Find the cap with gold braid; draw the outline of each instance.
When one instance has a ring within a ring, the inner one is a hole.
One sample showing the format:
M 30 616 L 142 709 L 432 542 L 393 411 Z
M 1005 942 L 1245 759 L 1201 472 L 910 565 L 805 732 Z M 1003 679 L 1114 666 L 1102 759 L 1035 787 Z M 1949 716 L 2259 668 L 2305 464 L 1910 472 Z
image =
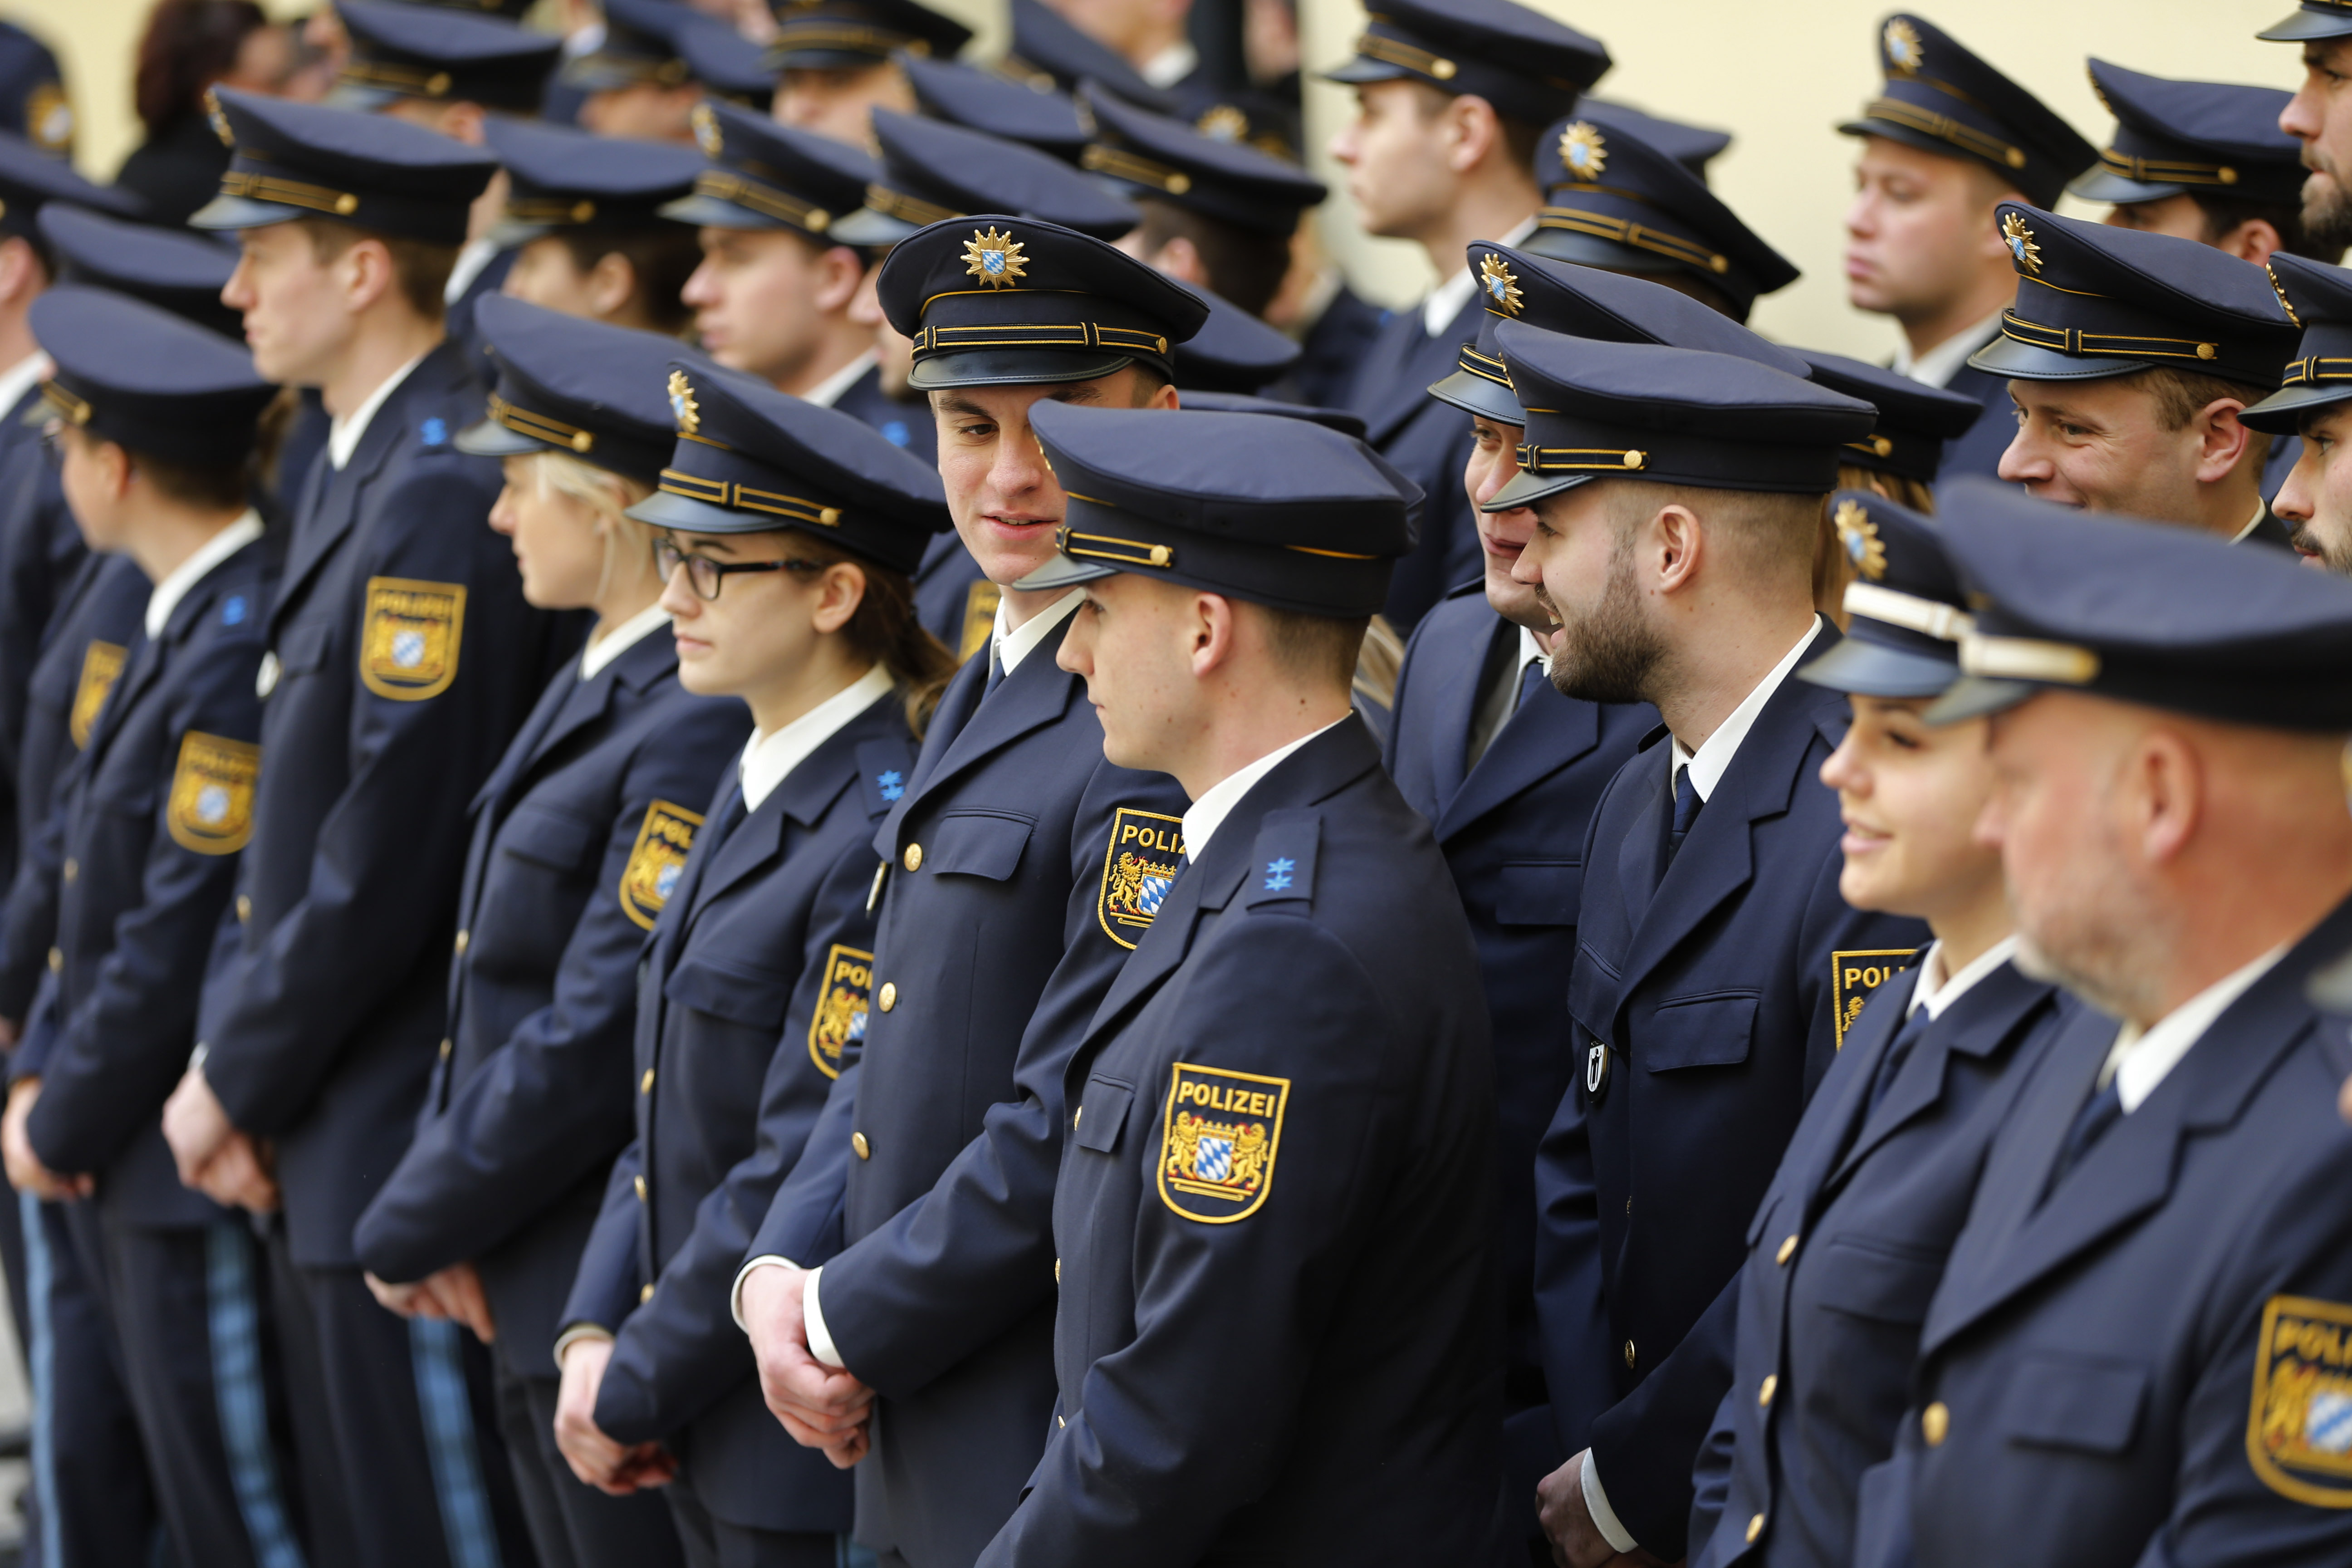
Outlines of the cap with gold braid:
M 952 58 L 972 37 L 969 27 L 914 0 L 777 0 L 772 8 L 778 29 L 763 62 L 771 72 L 804 68 L 854 68 L 879 64 L 899 50 L 940 59 Z
M 1530 7 L 1507 0 L 1370 0 L 1365 31 L 1356 39 L 1356 58 L 1325 74 L 1327 79 L 1353 86 L 1391 79 L 1415 79 L 1451 94 L 1482 97 L 1500 115 L 1539 126 L 1570 111 L 1580 93 L 1590 89 L 1612 67 L 1605 46 Z
M 2255 36 L 2266 41 L 2296 42 L 2317 41 L 2352 36 L 2352 0 L 2304 0 L 2298 9 Z
M 36 221 L 58 264 L 59 280 L 107 289 L 154 304 L 241 343 L 242 314 L 225 306 L 219 298 L 237 262 L 237 253 L 209 236 L 166 229 L 99 214 L 64 201 L 43 205 Z
M 277 390 L 256 373 L 247 349 L 156 306 L 109 290 L 68 284 L 48 289 L 32 303 L 28 320 L 37 342 L 52 362 L 51 374 L 42 384 L 43 399 L 55 417 L 98 438 L 164 461 L 234 468 L 252 447 L 258 418 Z
M 1023 214 L 1108 240 L 1123 237 L 1141 220 L 1136 209 L 1102 183 L 1043 152 L 992 135 L 877 108 L 870 118 L 882 154 L 883 171 L 868 187 L 862 208 L 844 217 L 835 231 L 844 243 L 877 247 L 896 243 L 926 225 L 971 212 Z
M 1803 350 L 1798 353 L 1808 368 L 1808 380 L 1873 405 L 1878 416 L 1871 433 L 1843 448 L 1840 463 L 1930 484 L 1936 479 L 1947 442 L 1969 431 L 1984 409 L 1976 399 L 1912 379 L 1895 371 L 1820 351 Z
M 829 240 L 835 222 L 857 210 L 879 169 L 865 151 L 813 132 L 786 126 L 732 104 L 708 100 L 694 109 L 691 122 L 707 165 L 695 179 L 692 194 L 661 206 L 661 216 L 693 226 L 741 230 L 788 228 Z
M 1250 145 L 1214 139 L 1180 121 L 1130 106 L 1092 87 L 1081 90 L 1081 100 L 1095 119 L 1097 134 L 1081 157 L 1081 166 L 1109 178 L 1134 199 L 1157 199 L 1256 233 L 1287 237 L 1297 228 L 1300 213 L 1325 199 L 1327 187 L 1298 166 Z
M 2298 207 L 2305 175 L 2299 140 L 2279 130 L 2278 121 L 2292 94 L 2269 87 L 2162 79 L 2123 68 L 2095 58 L 2087 63 L 2093 86 L 2118 123 L 2097 164 L 2070 184 L 2067 193 L 2085 200 L 2135 205 L 2187 194 Z
M 350 38 L 351 53 L 327 101 L 338 109 L 375 110 L 400 99 L 469 102 L 518 114 L 537 114 L 562 39 L 496 16 L 382 0 L 338 0 L 335 8 Z
M 763 65 L 761 50 L 720 19 L 673 0 L 604 0 L 605 31 L 599 47 L 566 63 L 559 79 L 566 85 L 592 94 L 642 85 L 674 87 L 697 82 L 709 91 L 765 109 L 773 88 L 773 74 Z
M 2352 400 L 2352 272 L 2336 265 L 2279 252 L 2266 264 L 2279 298 L 2302 333 L 2277 392 L 2242 412 L 2242 421 L 2251 427 L 2278 435 L 2297 434 L 2302 420 L 2315 411 Z
M 1832 521 L 1855 574 L 1845 591 L 1844 605 L 1853 618 L 1846 637 L 1796 671 L 1801 679 L 1831 689 L 1889 699 L 1937 697 L 1959 677 L 1958 641 L 1972 626 L 1961 584 L 1944 550 L 1934 521 L 1869 490 L 1839 490 L 1831 499 Z
M 2097 162 L 2099 151 L 2038 99 L 1925 19 L 1914 14 L 1895 14 L 1881 21 L 1876 40 L 1885 79 L 1880 96 L 1865 106 L 1860 117 L 1838 127 L 1844 134 L 1882 137 L 1940 155 L 1973 161 L 1992 168 L 2035 204 L 2053 205 L 2067 182 Z
M 672 358 L 666 383 L 674 422 L 675 445 L 656 493 L 626 514 L 647 524 L 690 532 L 723 534 L 798 530 L 893 570 L 911 575 L 933 537 L 952 526 L 937 471 L 855 417 L 783 394 L 761 381 L 694 360 Z
M 81 176 L 63 159 L 21 138 L 0 133 L 0 235 L 33 236 L 36 216 L 47 202 L 58 200 L 123 216 L 134 216 L 144 209 L 144 202 L 129 191 L 96 184 Z
M 600 230 L 666 226 L 660 207 L 688 196 L 705 163 L 696 149 L 667 143 L 605 137 L 538 121 L 490 119 L 484 127 L 485 137 L 509 174 L 509 189 L 500 224 L 490 237 L 499 246 L 516 246 L 548 234 L 593 226 Z
M 456 247 L 466 239 L 471 202 L 484 191 L 497 167 L 494 155 L 403 121 L 215 88 L 207 94 L 215 130 L 236 150 L 216 197 L 188 220 L 199 229 L 242 230 L 307 218 L 323 218 L 429 243 Z
M 954 61 L 907 56 L 898 60 L 921 111 L 930 118 L 1016 142 L 1076 165 L 1088 143 L 1090 133 L 1072 99 L 1051 86 L 1014 80 L 1003 74 Z
M 649 485 L 657 482 L 674 445 L 674 415 L 665 390 L 669 365 L 681 353 L 676 339 L 569 315 L 499 294 L 485 296 L 478 306 L 477 329 L 498 371 L 483 421 L 458 432 L 455 445 L 473 455 L 502 458 L 556 450 Z

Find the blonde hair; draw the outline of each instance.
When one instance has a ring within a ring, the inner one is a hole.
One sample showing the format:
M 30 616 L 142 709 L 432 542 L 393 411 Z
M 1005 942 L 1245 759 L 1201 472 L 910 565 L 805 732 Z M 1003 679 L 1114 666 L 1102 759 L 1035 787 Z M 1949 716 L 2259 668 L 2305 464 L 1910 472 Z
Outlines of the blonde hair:
M 640 575 L 656 595 L 662 588 L 652 560 L 653 530 L 625 515 L 625 510 L 652 495 L 652 486 L 591 463 L 570 453 L 551 449 L 533 455 L 541 496 L 561 495 L 585 506 L 593 515 L 593 525 L 604 545 L 604 562 L 595 596 L 600 601 L 617 585 L 615 574 Z

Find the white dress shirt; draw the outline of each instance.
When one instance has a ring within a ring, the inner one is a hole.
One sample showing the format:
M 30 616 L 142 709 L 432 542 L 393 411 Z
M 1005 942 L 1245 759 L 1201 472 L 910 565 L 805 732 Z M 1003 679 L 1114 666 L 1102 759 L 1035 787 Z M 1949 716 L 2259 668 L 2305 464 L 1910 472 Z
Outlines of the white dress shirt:
M 1890 369 L 1918 383 L 1940 388 L 1947 387 L 1969 358 L 2000 333 L 2002 311 L 1997 310 L 1974 326 L 1915 357 L 1906 343 L 1897 351 Z
M 1999 941 L 1953 975 L 1945 974 L 1944 943 L 1939 940 L 1932 943 L 1920 963 L 1917 977 L 1906 1011 L 1906 1016 L 1925 1006 L 1932 1022 L 1988 975 L 2015 956 L 2021 941 L 2014 933 Z
M 421 353 L 386 377 L 350 416 L 331 420 L 328 440 L 328 454 L 332 468 L 338 472 L 346 467 L 380 407 L 421 363 L 425 354 Z
M 460 300 L 468 288 L 498 255 L 499 247 L 488 237 L 466 241 L 459 250 L 445 286 L 444 295 L 445 304 L 454 304 Z
M 583 648 L 579 673 L 581 680 L 591 679 L 624 653 L 657 629 L 667 627 L 673 618 L 657 602 L 614 626 Z
M 756 810 L 797 767 L 841 729 L 891 690 L 893 682 L 887 669 L 878 663 L 854 683 L 773 732 L 752 731 L 740 762 L 740 781 L 747 814 Z
M 840 397 L 878 362 L 878 351 L 868 350 L 823 381 L 807 393 L 801 395 L 802 401 L 824 407 L 832 408 Z
M 1002 666 L 1008 679 L 1024 659 L 1057 626 L 1073 614 L 1084 600 L 1083 589 L 1074 588 L 1018 626 L 1008 629 L 1008 605 L 1000 597 L 995 615 L 991 650 Z
M 1188 41 L 1179 41 L 1158 52 L 1139 68 L 1139 74 L 1150 86 L 1164 89 L 1173 86 L 1192 73 L 1201 63 L 1197 49 Z
M 1478 284 L 1466 265 L 1435 287 L 1423 302 L 1422 310 L 1425 334 L 1432 339 L 1440 336 L 1461 312 L 1477 290 Z M 1537 216 L 1531 215 L 1495 243 L 1515 247 L 1522 244 L 1537 231 Z
M 0 415 L 13 408 L 33 387 L 51 374 L 54 365 L 46 353 L 37 351 L 0 372 Z
M 161 636 L 176 606 L 192 589 L 221 563 L 263 534 L 263 525 L 257 510 L 248 508 L 244 514 L 205 542 L 177 567 L 153 584 L 144 616 L 144 629 L 151 642 Z
M 2282 943 L 2205 989 L 2144 1030 L 2127 1022 L 2122 1027 L 2096 1081 L 2102 1089 L 2112 1080 L 2126 1116 L 2137 1110 L 2225 1011 L 2282 959 L 2291 943 Z
M 1712 795 L 1761 710 L 1819 637 L 1824 623 L 1817 614 L 1806 634 L 1800 639 L 1694 752 L 1685 750 L 1679 737 L 1673 739 L 1669 783 L 1686 767 L 1700 802 L 1705 803 Z
M 1204 791 L 1182 816 L 1180 831 L 1187 861 L 1197 861 L 1218 827 L 1254 786 L 1297 750 L 1345 719 L 1340 720 L 1299 737 L 1241 768 Z

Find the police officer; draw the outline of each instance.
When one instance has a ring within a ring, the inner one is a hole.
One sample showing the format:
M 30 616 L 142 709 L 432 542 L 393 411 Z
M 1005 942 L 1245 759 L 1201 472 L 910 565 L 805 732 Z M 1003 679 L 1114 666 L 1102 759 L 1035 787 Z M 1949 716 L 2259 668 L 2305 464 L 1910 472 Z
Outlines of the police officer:
M 2269 437 L 2242 424 L 2239 413 L 2276 388 L 2294 346 L 2295 331 L 2267 277 L 2237 258 L 2190 240 L 2070 219 L 2006 202 L 1997 211 L 2017 279 L 2015 304 L 2002 314 L 1999 336 L 1969 358 L 1971 367 L 2006 377 L 2018 420 L 1998 473 L 2039 499 L 2082 509 L 2144 518 L 2284 550 L 2289 535 L 2264 506 L 2261 487 Z
M 1107 759 L 1171 774 L 1185 792 L 1184 866 L 1066 1068 L 1071 1125 L 1055 1202 L 1057 1402 L 1045 1456 L 982 1563 L 1181 1563 L 1255 1556 L 1288 1563 L 1472 1562 L 1487 1542 L 1497 1476 L 1491 1231 L 1494 1086 L 1470 937 L 1431 833 L 1391 784 L 1349 697 L 1358 638 L 1411 542 L 1409 483 L 1359 442 L 1304 421 L 1205 413 L 1164 423 L 1134 410 L 1047 405 L 1034 427 L 1071 492 L 1060 558 L 1024 581 L 1034 589 L 1084 584 L 1086 599 L 1059 653 L 1102 715 Z M 1366 1290 L 1366 1272 L 1394 1258 L 1412 1260 Z
M 917 107 L 907 78 L 897 62 L 900 55 L 951 61 L 973 36 L 969 27 L 918 0 L 790 0 L 773 5 L 778 27 L 762 63 L 778 79 L 771 110 L 780 123 L 864 146 L 873 145 L 869 112 L 876 107 L 909 113 Z
M 1786 679 L 1799 663 L 1836 645 L 1839 635 L 1811 607 L 1816 517 L 1843 445 L 1871 429 L 1871 407 L 1751 361 L 1690 350 L 1576 339 L 1505 321 L 1495 341 L 1528 418 L 1522 468 L 1485 507 L 1534 506 L 1538 525 L 1512 572 L 1561 623 L 1549 669 L 1560 691 L 1592 700 L 1654 702 L 1665 722 L 1604 790 L 1586 834 L 1576 957 L 1566 996 L 1584 1070 L 1558 1107 L 1537 1167 L 1537 1306 L 1553 1415 L 1592 1413 L 1589 1443 L 1542 1483 L 1543 1521 L 1559 1553 L 1579 1565 L 1639 1548 L 1668 1562 L 1682 1556 L 1693 1461 L 1727 1380 L 1727 1311 L 1717 1300 L 1738 1270 L 1751 1194 L 1761 1189 L 1868 988 L 1921 945 L 1916 921 L 1850 910 L 1835 889 L 1836 805 L 1814 777 L 1842 731 L 1837 700 Z
M 1927 713 L 1932 723 L 1988 714 L 1998 785 L 1985 826 L 1998 840 L 2017 926 L 2038 968 L 2091 1004 L 2058 1037 L 1988 1152 L 1973 1205 L 1927 1311 L 1895 1458 L 1864 1479 L 1856 1561 L 1948 1564 L 2336 1563 L 2352 1552 L 2352 1508 L 2336 1448 L 2343 1412 L 2333 1364 L 2352 1303 L 2352 1213 L 2340 1202 L 2351 1149 L 2334 1105 L 2348 1060 L 2342 1030 L 2305 1000 L 2306 981 L 2352 942 L 2352 820 L 2342 812 L 2341 752 L 2352 723 L 2352 587 L 2183 531 L 2065 515 L 2016 495 L 1975 486 L 1945 495 L 1946 542 L 1976 611 L 1960 649 L 1965 679 Z M 1789 1226 L 1791 1255 L 1817 1239 Z
M 691 313 L 679 296 L 700 258 L 692 234 L 661 215 L 661 206 L 688 195 L 704 165 L 697 151 L 650 142 L 620 142 L 534 122 L 495 118 L 485 124 L 485 140 L 500 159 L 508 182 L 503 216 L 489 237 L 516 255 L 500 291 L 532 303 L 614 324 L 677 337 L 690 325 Z
M 1349 194 L 1371 235 L 1418 241 L 1442 282 L 1420 306 L 1393 315 L 1360 365 L 1345 405 L 1365 419 L 1370 442 L 1419 485 L 1426 498 L 1417 552 L 1395 573 L 1386 617 L 1403 634 L 1449 589 L 1479 574 L 1479 546 L 1461 479 L 1469 455 L 1469 436 L 1454 410 L 1425 398 L 1423 388 L 1452 371 L 1460 345 L 1475 338 L 1482 319 L 1479 280 L 1462 267 L 1463 246 L 1477 238 L 1517 246 L 1529 237 L 1542 200 L 1532 172 L 1540 128 L 1560 118 L 1612 63 L 1602 45 L 1511 0 L 1389 0 L 1358 40 L 1356 57 L 1327 77 L 1356 89 L 1358 115 L 1332 142 L 1329 153 L 1349 169 Z
M 451 963 L 446 1049 L 431 1082 L 416 1138 L 359 1221 L 353 1244 L 379 1300 L 399 1311 L 452 1317 L 492 1342 L 502 1432 L 541 1564 L 676 1562 L 678 1553 L 667 1510 L 650 1495 L 613 1499 L 577 1479 L 554 1446 L 558 1321 L 614 1158 L 628 1139 L 635 956 L 687 856 L 714 782 L 740 748 L 750 721 L 740 706 L 684 690 L 647 530 L 623 512 L 652 493 L 674 443 L 666 384 L 675 341 L 567 318 L 514 300 L 485 300 L 480 329 L 499 370 L 488 417 L 457 436 L 461 450 L 504 458 L 508 479 L 489 522 L 513 538 L 526 598 L 543 610 L 592 609 L 597 624 L 579 661 L 559 671 L 477 799 L 458 921 L 477 937 Z
M 245 254 L 224 298 L 241 311 L 262 375 L 320 386 L 335 426 L 293 521 L 294 540 L 265 626 L 263 746 L 273 761 L 258 784 L 236 914 L 206 981 L 199 1054 L 166 1110 L 165 1128 L 184 1180 L 219 1200 L 282 1212 L 269 1237 L 272 1281 L 288 1337 L 288 1384 L 308 1513 L 320 1559 L 359 1563 L 469 1562 L 506 1542 L 525 1549 L 494 1426 L 468 1403 L 488 1369 L 449 1322 L 401 1322 L 370 1297 L 352 1247 L 352 1225 L 408 1143 L 446 1015 L 446 959 L 464 858 L 465 808 L 557 661 L 553 626 L 521 598 L 509 549 L 485 527 L 497 471 L 450 445 L 481 398 L 433 308 L 492 165 L 486 154 L 396 120 L 216 91 L 238 153 L 197 226 L 240 232 Z
M 561 85 L 584 94 L 577 120 L 582 128 L 602 137 L 692 143 L 691 112 L 705 92 L 765 115 L 774 83 L 760 48 L 719 17 L 667 0 L 612 0 L 604 7 L 604 33 L 594 47 L 567 62 L 558 76 Z
M 1841 490 L 1831 500 L 1839 529 L 1859 558 L 1848 637 L 1796 673 L 1801 680 L 1848 695 L 1854 720 L 1821 775 L 1837 792 L 1847 827 L 1839 891 L 1853 907 L 1922 917 L 1936 937 L 1914 967 L 1874 991 L 1807 1109 L 1747 1234 L 1733 1375 L 1696 1466 L 1690 1551 L 1696 1563 L 1849 1564 L 1858 1480 L 1891 1450 L 1927 1303 L 1969 1206 L 1986 1153 L 2063 1018 L 2056 988 L 2019 971 L 1998 852 L 1972 837 L 1994 786 L 1984 721 L 1930 728 L 1920 715 L 1958 675 L 1957 637 L 1969 625 L 1962 590 L 1932 523 L 1874 493 Z M 1780 1244 L 1793 1233 L 1800 1245 L 1783 1258 Z
M 121 552 L 153 585 L 125 671 L 100 711 L 65 784 L 58 819 L 64 867 L 50 956 L 56 1036 L 36 1076 L 18 1079 L 11 1101 L 29 1109 L 23 1133 L 47 1184 L 94 1200 L 105 1253 L 100 1279 L 167 1541 L 182 1561 L 268 1565 L 300 1562 L 280 1480 L 282 1434 L 270 1429 L 263 1370 L 260 1250 L 248 1226 L 177 1183 L 156 1119 L 193 1047 L 198 987 L 251 826 L 260 712 L 251 682 L 266 595 L 259 518 L 249 504 L 255 421 L 274 394 L 240 347 L 148 304 L 71 285 L 38 302 L 33 322 L 57 368 L 44 391 L 59 416 L 65 491 L 94 549 Z M 119 1492 L 65 1522 L 69 1540 L 137 1512 Z
M 45 43 L 15 23 L 0 23 L 0 130 L 22 138 L 45 153 L 70 158 L 76 121 L 55 56 Z
M 2316 245 L 2352 245 L 2352 190 L 2347 190 L 2343 172 L 2352 167 L 2352 110 L 2332 91 L 2352 36 L 2352 16 L 2324 0 L 2305 0 L 2302 6 L 2257 36 L 2265 40 L 2301 44 L 2304 80 L 2280 116 L 2278 128 L 2299 142 L 2307 176 L 2302 190 L 2301 223 L 2306 238 Z
M 2352 351 L 2352 281 L 2337 265 L 2287 256 L 2273 258 L 2267 267 L 2284 306 L 2304 329 L 2279 390 L 2246 409 L 2240 417 L 2250 426 L 2279 437 L 2300 436 L 2298 461 L 2276 493 L 2271 510 L 2291 532 L 2291 545 L 2306 563 L 2345 576 L 2352 576 L 2352 463 L 2346 460 L 2345 438 L 2352 420 L 2352 380 L 2342 374 Z
M 1892 316 L 1904 335 L 1893 368 L 1917 380 L 1974 397 L 1987 410 L 1969 433 L 1947 448 L 1946 472 L 1990 475 L 2013 429 L 2011 405 L 1999 375 L 1970 371 L 1967 359 L 1995 336 L 2013 287 L 2001 249 L 1995 204 L 2018 197 L 2045 208 L 2054 205 L 2066 182 L 2097 162 L 2097 151 L 2038 99 L 1921 16 L 1896 13 L 1881 22 L 1876 43 L 1885 78 L 1880 95 L 1839 130 L 1864 142 L 1855 170 L 1856 194 L 1845 215 L 1847 298 L 1857 310 Z
M 676 1464 L 664 1492 L 696 1568 L 823 1568 L 842 1561 L 853 1485 L 824 1455 L 796 1447 L 764 1411 L 751 1353 L 725 1310 L 753 1220 L 803 1157 L 838 1171 L 850 1156 L 841 1137 L 813 1144 L 833 1088 L 857 1062 L 873 990 L 872 836 L 913 772 L 917 731 L 951 671 L 950 658 L 913 617 L 909 574 L 932 532 L 950 526 L 938 476 L 855 421 L 743 378 L 677 363 L 670 382 L 680 437 L 658 493 L 632 510 L 656 527 L 688 690 L 742 698 L 757 728 L 719 790 L 648 946 L 638 986 L 635 1138 L 614 1167 L 599 1222 L 563 1313 L 563 1395 L 557 1436 L 583 1479 L 625 1485 L 631 1465 Z
M 1011 1514 L 1045 1441 L 1054 1398 L 1051 1204 L 1064 1128 L 1063 1069 L 1082 1029 L 1146 930 L 1177 867 L 1183 799 L 1171 782 L 1108 763 L 1080 682 L 1053 664 L 1081 595 L 1013 586 L 1052 555 L 1066 494 L 1029 430 L 1029 411 L 1046 399 L 1166 410 L 1174 403 L 1168 351 L 1194 334 L 1206 310 L 1197 297 L 1100 240 L 1034 220 L 994 215 L 938 223 L 900 244 L 883 268 L 879 296 L 896 328 L 917 342 L 916 384 L 930 390 L 940 422 L 940 471 L 960 534 L 1003 595 L 989 650 L 967 661 L 945 697 L 906 792 L 873 842 L 885 859 L 867 1054 L 840 1125 L 856 1153 L 842 1184 L 794 1175 L 761 1225 L 738 1294 L 770 1404 L 799 1436 L 852 1457 L 873 1445 L 858 1471 L 858 1540 L 912 1568 L 970 1563 Z M 849 1246 L 818 1270 L 801 1269 L 837 1224 Z M 1067 346 L 1034 347 L 1041 325 Z

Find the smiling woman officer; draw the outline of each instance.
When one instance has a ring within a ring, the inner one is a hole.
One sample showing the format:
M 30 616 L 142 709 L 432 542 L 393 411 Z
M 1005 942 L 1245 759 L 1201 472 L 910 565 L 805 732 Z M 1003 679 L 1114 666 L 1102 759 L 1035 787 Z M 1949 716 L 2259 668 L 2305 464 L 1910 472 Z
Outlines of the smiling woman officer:
M 919 725 L 954 667 L 916 619 L 910 574 L 950 517 L 938 476 L 857 420 L 697 362 L 673 361 L 667 379 L 679 437 L 657 493 L 629 514 L 663 530 L 655 547 L 687 690 L 742 699 L 757 729 L 699 827 L 640 966 L 635 1071 L 636 1137 L 615 1166 L 556 1342 L 563 1375 L 555 1436 L 577 1474 L 612 1491 L 676 1475 L 665 1491 L 691 1563 L 835 1565 L 851 1520 L 851 1483 L 820 1454 L 799 1447 L 765 1412 L 751 1347 L 729 1319 L 729 1292 L 757 1219 L 803 1152 L 845 1166 L 852 1148 L 846 1120 L 811 1140 L 835 1080 L 859 1058 L 872 967 L 874 833 L 911 773 Z
M 623 512 L 652 493 L 672 442 L 664 381 L 677 343 L 494 295 L 481 301 L 477 321 L 499 371 L 486 418 L 456 437 L 461 450 L 504 459 L 505 486 L 488 521 L 512 541 L 527 601 L 544 610 L 591 610 L 596 622 L 582 658 L 558 672 L 478 797 L 457 923 L 467 934 L 452 963 L 447 1030 L 416 1140 L 355 1227 L 355 1245 L 378 1300 L 394 1311 L 462 1321 L 493 1347 L 501 1427 L 542 1563 L 654 1565 L 679 1560 L 667 1510 L 650 1498 L 604 1496 L 573 1477 L 554 1444 L 557 1318 L 598 1211 L 605 1173 L 630 1135 L 629 1048 L 635 1010 L 635 959 L 686 856 L 710 791 L 749 729 L 740 705 L 698 696 L 681 686 L 647 529 Z

